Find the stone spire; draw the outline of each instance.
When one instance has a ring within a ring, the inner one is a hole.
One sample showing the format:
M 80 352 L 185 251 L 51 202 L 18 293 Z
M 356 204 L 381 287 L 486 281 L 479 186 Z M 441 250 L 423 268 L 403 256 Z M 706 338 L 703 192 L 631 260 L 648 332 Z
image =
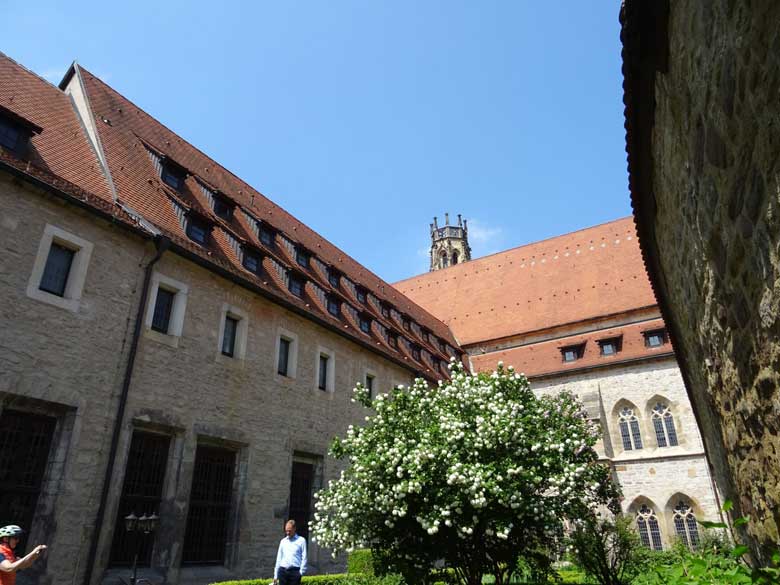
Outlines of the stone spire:
M 441 227 L 438 224 L 438 218 L 434 217 L 433 221 L 430 225 L 431 240 L 430 257 L 430 271 L 438 270 L 449 266 L 471 260 L 471 251 L 468 241 L 468 231 L 467 222 L 458 214 L 457 225 L 450 225 L 449 214 L 445 212 L 445 225 Z

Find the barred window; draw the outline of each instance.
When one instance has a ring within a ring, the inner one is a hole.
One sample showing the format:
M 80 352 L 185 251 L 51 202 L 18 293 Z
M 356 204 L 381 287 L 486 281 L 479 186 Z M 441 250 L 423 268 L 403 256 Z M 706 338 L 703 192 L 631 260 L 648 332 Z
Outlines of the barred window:
M 655 432 L 657 441 L 659 447 L 674 446 L 679 445 L 673 416 L 668 405 L 659 401 L 653 408 L 652 417 Z
M 619 427 L 624 450 L 637 450 L 643 448 L 639 424 L 638 419 L 632 408 L 624 407 L 620 412 L 618 418 Z
M 697 523 L 695 516 L 690 506 L 685 501 L 680 500 L 674 510 L 674 520 L 675 532 L 682 542 L 690 549 L 696 549 L 699 544 L 699 537 Z
M 637 513 L 637 526 L 642 544 L 647 547 L 653 550 L 662 550 L 662 543 L 658 520 L 654 510 L 645 504 L 643 504 Z

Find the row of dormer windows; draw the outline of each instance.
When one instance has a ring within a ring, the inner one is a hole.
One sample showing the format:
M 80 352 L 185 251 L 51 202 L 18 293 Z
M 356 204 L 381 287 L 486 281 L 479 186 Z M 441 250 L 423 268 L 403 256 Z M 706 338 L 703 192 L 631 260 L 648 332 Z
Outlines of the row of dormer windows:
M 616 355 L 622 351 L 622 335 L 596 340 L 599 347 L 599 355 L 607 357 Z M 643 332 L 645 347 L 650 348 L 655 348 L 660 347 L 668 343 L 668 337 L 665 329 L 661 328 Z M 563 363 L 574 362 L 584 357 L 586 342 L 560 347 Z

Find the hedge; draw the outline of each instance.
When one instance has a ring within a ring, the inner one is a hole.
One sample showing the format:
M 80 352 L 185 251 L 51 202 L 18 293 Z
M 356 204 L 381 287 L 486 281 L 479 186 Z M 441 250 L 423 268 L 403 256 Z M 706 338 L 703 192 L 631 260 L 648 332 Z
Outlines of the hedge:
M 404 585 L 401 577 L 397 575 L 388 575 L 384 577 L 376 577 L 371 575 L 359 574 L 325 574 L 327 575 L 304 576 L 302 579 L 302 585 Z M 272 583 L 274 579 L 255 579 L 253 580 L 236 580 L 210 584 L 212 585 L 268 585 Z
M 374 575 L 373 557 L 370 549 L 359 549 L 352 552 L 348 555 L 347 568 L 347 573 L 351 575 L 356 574 Z

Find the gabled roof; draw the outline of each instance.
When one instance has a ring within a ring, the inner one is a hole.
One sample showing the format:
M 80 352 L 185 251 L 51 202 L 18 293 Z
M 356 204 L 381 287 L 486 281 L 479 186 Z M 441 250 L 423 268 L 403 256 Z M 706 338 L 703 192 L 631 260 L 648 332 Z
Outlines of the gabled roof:
M 618 220 L 520 247 L 414 277 L 394 284 L 399 291 L 434 314 L 449 326 L 463 346 L 529 333 L 654 306 L 656 302 L 643 265 L 632 219 L 624 218 Z

